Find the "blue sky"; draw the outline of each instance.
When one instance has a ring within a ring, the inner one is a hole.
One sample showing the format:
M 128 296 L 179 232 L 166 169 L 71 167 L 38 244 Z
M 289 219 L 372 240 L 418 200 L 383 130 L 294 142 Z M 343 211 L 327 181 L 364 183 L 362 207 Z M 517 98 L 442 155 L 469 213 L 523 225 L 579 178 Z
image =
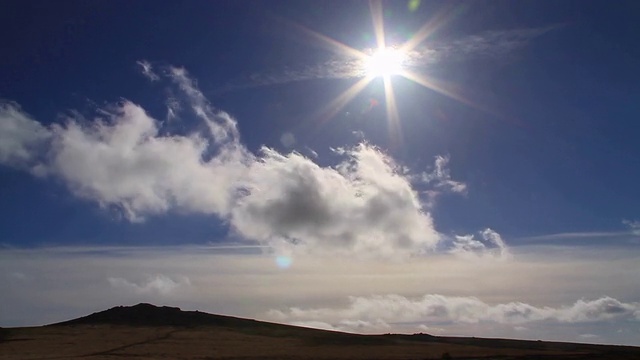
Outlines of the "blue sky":
M 348 1 L 90 2 L 11 1 L 0 20 L 5 48 L 0 63 L 0 222 L 5 291 L 0 321 L 15 326 L 61 320 L 43 315 L 52 311 L 70 316 L 101 309 L 64 301 L 63 289 L 91 296 L 85 284 L 99 284 L 102 306 L 146 300 L 305 325 L 366 332 L 423 330 L 445 334 L 508 336 L 555 339 L 636 344 L 640 309 L 639 276 L 640 190 L 640 147 L 636 144 L 640 98 L 635 2 L 454 2 L 384 2 Z M 402 53 L 402 70 L 386 77 L 373 76 L 366 65 L 380 44 L 382 32 L 386 45 Z M 337 281 L 331 266 L 353 272 L 353 282 L 372 272 L 383 278 L 372 287 Z M 393 303 L 406 310 L 392 315 L 380 308 L 378 318 L 366 317 L 359 307 Z M 321 289 L 284 290 L 294 273 Z M 207 290 L 213 284 L 224 284 L 231 298 L 218 303 Z M 265 292 L 252 279 L 266 271 L 274 290 Z M 438 319 L 429 311 L 445 305 L 449 315 Z M 84 275 L 65 280 L 80 267 Z M 215 259 L 210 276 L 201 273 Z M 415 273 L 430 273 L 416 284 Z M 353 269 L 342 263 L 355 257 Z M 520 315 L 509 319 L 506 307 Z M 460 307 L 474 316 L 460 316 Z

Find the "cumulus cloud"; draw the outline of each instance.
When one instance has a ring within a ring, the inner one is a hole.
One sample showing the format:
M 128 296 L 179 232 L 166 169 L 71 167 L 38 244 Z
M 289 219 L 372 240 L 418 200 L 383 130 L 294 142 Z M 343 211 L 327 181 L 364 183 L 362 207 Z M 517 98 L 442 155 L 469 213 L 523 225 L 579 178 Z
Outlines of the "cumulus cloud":
M 115 206 L 122 209 L 127 218 L 134 221 L 142 220 L 146 216 L 165 212 L 174 207 L 188 211 L 215 214 L 227 214 L 231 206 L 230 189 L 243 170 L 242 153 L 224 151 L 217 157 L 207 162 L 202 158 L 210 143 L 200 135 L 187 136 L 159 136 L 157 122 L 146 114 L 142 108 L 130 102 L 126 102 L 113 110 L 109 119 L 99 120 L 87 126 L 72 120 L 64 125 L 53 125 L 52 132 L 54 136 L 50 171 L 62 178 L 76 195 L 95 201 L 104 206 Z
M 87 125 L 71 120 L 66 125 L 53 125 L 52 161 L 48 170 L 65 180 L 72 191 L 78 196 L 121 209 L 129 220 L 141 221 L 147 216 L 163 213 L 175 208 L 184 211 L 212 214 L 229 221 L 234 230 L 246 238 L 281 248 L 293 244 L 312 252 L 335 251 L 389 257 L 419 253 L 432 248 L 439 240 L 430 216 L 422 211 L 420 201 L 408 178 L 399 173 L 393 161 L 376 148 L 365 144 L 344 151 L 345 160 L 335 167 L 321 167 L 298 153 L 283 155 L 270 148 L 263 148 L 261 155 L 256 158 L 234 140 L 218 146 L 218 154 L 205 161 L 205 153 L 209 148 L 209 141 L 202 136 L 160 136 L 157 122 L 140 107 L 128 101 L 112 111 L 110 118 Z M 212 133 L 226 138 L 216 131 Z
M 170 68 L 168 76 L 186 96 L 194 113 L 207 124 L 211 136 L 195 133 L 188 136 L 160 135 L 160 125 L 139 106 L 128 101 L 101 110 L 99 118 L 90 123 L 75 113 L 63 124 L 53 124 L 48 129 L 28 116 L 15 104 L 4 104 L 0 109 L 2 131 L 0 133 L 0 163 L 24 167 L 31 166 L 35 170 L 62 178 L 75 195 L 95 201 L 104 207 L 116 207 L 131 221 L 142 221 L 146 216 L 164 213 L 172 209 L 218 215 L 224 218 L 229 214 L 234 194 L 234 185 L 246 169 L 245 163 L 253 157 L 239 142 L 235 121 L 227 114 L 212 107 L 183 69 Z M 49 140 L 48 163 L 35 165 L 34 161 L 44 152 L 40 148 Z M 138 62 L 145 72 L 152 75 L 149 62 Z
M 487 228 L 478 233 L 481 237 L 479 240 L 474 234 L 464 235 L 455 235 L 452 240 L 450 252 L 457 255 L 468 256 L 491 256 L 504 259 L 511 256 L 509 249 L 499 233 L 489 228 Z
M 12 102 L 4 102 L 0 101 L 0 164 L 29 169 L 33 170 L 42 147 L 46 142 L 50 135 L 47 129 L 20 109 L 18 105 Z
M 321 166 L 299 153 L 282 154 L 265 146 L 258 155 L 251 154 L 240 142 L 236 122 L 228 114 L 213 107 L 184 69 L 170 67 L 163 75 L 179 89 L 191 111 L 207 125 L 209 132 L 177 135 L 161 131 L 161 123 L 149 116 L 142 107 L 127 100 L 100 110 L 98 118 L 91 122 L 74 113 L 65 123 L 44 127 L 11 104 L 2 108 L 4 130 L 0 139 L 0 153 L 3 163 L 28 163 L 41 156 L 37 148 L 47 140 L 46 162 L 39 165 L 45 174 L 62 179 L 74 195 L 96 202 L 104 208 L 118 209 L 129 221 L 140 222 L 147 217 L 174 211 L 210 214 L 227 223 L 237 234 L 283 251 L 356 254 L 366 257 L 400 257 L 419 254 L 432 249 L 440 239 L 430 215 L 426 212 L 406 170 L 379 149 L 364 143 L 352 148 L 340 149 L 341 162 L 334 166 Z M 443 165 L 438 168 L 439 181 L 449 181 L 448 174 Z M 142 62 L 143 71 L 151 71 L 150 64 Z
M 498 250 L 499 255 L 503 257 L 510 256 L 508 248 L 506 244 L 499 233 L 489 228 L 487 228 L 480 232 L 484 240 L 489 243 L 494 245 Z
M 283 155 L 264 147 L 261 159 L 252 164 L 247 174 L 246 188 L 248 193 L 240 199 L 233 211 L 232 224 L 246 237 L 272 243 L 294 243 L 315 250 L 327 249 L 359 254 L 377 254 L 385 256 L 400 254 L 406 255 L 430 249 L 438 242 L 439 236 L 434 229 L 431 217 L 422 211 L 418 195 L 412 188 L 409 180 L 397 171 L 397 167 L 390 158 L 374 147 L 362 144 L 352 149 L 344 150 L 346 159 L 335 168 L 321 167 L 298 153 Z
M 123 278 L 117 277 L 110 277 L 107 279 L 112 288 L 129 292 L 140 295 L 167 295 L 177 290 L 182 287 L 186 287 L 192 285 L 187 277 L 175 280 L 162 274 L 154 276 L 150 277 L 144 281 L 140 282 L 133 282 Z
M 522 324 L 540 321 L 552 321 L 564 323 L 594 322 L 615 319 L 632 319 L 640 322 L 640 303 L 625 303 L 610 297 L 603 297 L 593 300 L 579 300 L 570 306 L 552 307 L 540 307 L 520 302 L 489 304 L 475 297 L 458 297 L 430 294 L 417 298 L 408 298 L 400 295 L 390 294 L 391 295 L 357 296 L 349 297 L 346 307 L 304 309 L 295 307 L 284 310 L 272 310 L 268 313 L 269 317 L 279 321 L 292 322 L 304 322 L 323 321 L 336 328 L 342 324 L 350 323 L 371 324 L 381 324 L 414 323 L 420 325 L 455 323 L 471 324 L 483 322 L 491 322 L 501 324 Z

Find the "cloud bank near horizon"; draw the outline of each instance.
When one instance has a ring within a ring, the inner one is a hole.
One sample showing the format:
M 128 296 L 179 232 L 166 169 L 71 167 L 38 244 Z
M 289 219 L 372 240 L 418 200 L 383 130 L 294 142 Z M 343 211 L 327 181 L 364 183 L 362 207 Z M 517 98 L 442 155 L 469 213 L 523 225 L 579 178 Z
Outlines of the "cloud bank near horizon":
M 80 247 L 22 249 L 0 248 L 0 287 L 9 291 L 1 293 L 0 326 L 41 325 L 45 323 L 66 320 L 119 305 L 130 305 L 143 302 L 300 325 L 367 333 L 401 332 L 406 333 L 425 332 L 437 334 L 577 341 L 582 333 L 600 335 L 599 341 L 637 344 L 639 299 L 637 270 L 638 256 L 624 248 L 600 250 L 595 258 L 588 249 L 572 249 L 570 253 L 549 255 L 549 248 L 536 254 L 521 254 L 516 261 L 500 261 L 480 256 L 462 260 L 449 254 L 434 254 L 426 261 L 416 257 L 394 263 L 380 258 L 345 261 L 342 257 L 321 257 L 299 254 L 288 269 L 278 267 L 273 256 L 259 252 L 230 252 L 225 248 L 194 246 L 172 247 Z
M 618 319 L 640 321 L 640 303 L 625 303 L 611 297 L 606 296 L 591 300 L 580 299 L 568 306 L 552 307 L 546 306 L 538 307 L 522 302 L 510 302 L 491 305 L 475 297 L 466 297 L 446 296 L 438 294 L 427 294 L 416 299 L 394 294 L 366 296 L 349 296 L 347 307 L 321 308 L 310 308 L 306 309 L 295 307 L 284 310 L 270 310 L 268 316 L 276 320 L 296 324 L 305 324 L 309 326 L 327 324 L 332 328 L 346 330 L 375 331 L 395 323 L 409 323 L 420 325 L 461 323 L 465 324 L 488 323 L 519 325 L 535 322 L 548 321 L 567 323 L 597 322 Z

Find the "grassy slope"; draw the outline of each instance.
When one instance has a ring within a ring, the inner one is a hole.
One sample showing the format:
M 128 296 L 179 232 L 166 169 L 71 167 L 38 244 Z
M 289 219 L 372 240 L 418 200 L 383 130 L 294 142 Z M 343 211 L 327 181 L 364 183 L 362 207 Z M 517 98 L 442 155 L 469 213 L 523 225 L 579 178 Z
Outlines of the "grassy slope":
M 62 323 L 41 327 L 0 329 L 0 359 L 128 359 L 237 359 L 241 358 L 298 359 L 437 359 L 447 352 L 454 358 L 547 359 L 640 359 L 640 348 L 494 339 L 436 337 L 428 335 L 360 335 L 310 329 L 232 317 L 195 312 L 184 312 L 179 309 L 142 304 L 132 307 L 119 307 Z

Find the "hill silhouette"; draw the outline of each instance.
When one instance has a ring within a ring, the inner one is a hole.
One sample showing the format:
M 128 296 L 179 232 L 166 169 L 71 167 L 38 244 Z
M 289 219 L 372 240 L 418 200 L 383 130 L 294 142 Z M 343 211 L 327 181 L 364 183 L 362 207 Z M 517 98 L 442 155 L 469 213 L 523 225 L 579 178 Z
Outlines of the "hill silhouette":
M 587 360 L 640 359 L 640 347 L 612 346 L 536 341 L 450 337 L 440 337 L 427 334 L 404 335 L 400 334 L 364 335 L 314 329 L 194 311 L 184 311 L 179 308 L 142 303 L 132 306 L 119 306 L 75 319 L 45 326 L 26 328 L 0 328 L 0 359 L 104 359 L 108 358 L 167 359 L 383 359 L 478 359 L 525 360 L 542 359 Z
M 216 315 L 198 311 L 184 311 L 177 307 L 161 306 L 157 306 L 147 303 L 140 303 L 133 306 L 118 306 L 113 308 L 75 319 L 55 324 L 52 324 L 57 326 L 64 325 L 97 324 L 111 324 L 137 326 L 209 326 L 242 327 L 254 327 L 265 323 L 254 320 L 221 315 Z
M 133 306 L 119 306 L 82 317 L 50 325 L 48 326 L 91 325 L 108 324 L 112 325 L 158 327 L 164 326 L 177 327 L 216 327 L 249 334 L 273 337 L 294 337 L 312 339 L 316 344 L 339 343 L 357 344 L 388 343 L 394 340 L 380 336 L 371 336 L 308 328 L 230 316 L 213 314 L 197 311 L 184 311 L 177 307 L 157 306 L 147 303 L 140 303 Z M 420 333 L 422 340 L 435 337 Z

